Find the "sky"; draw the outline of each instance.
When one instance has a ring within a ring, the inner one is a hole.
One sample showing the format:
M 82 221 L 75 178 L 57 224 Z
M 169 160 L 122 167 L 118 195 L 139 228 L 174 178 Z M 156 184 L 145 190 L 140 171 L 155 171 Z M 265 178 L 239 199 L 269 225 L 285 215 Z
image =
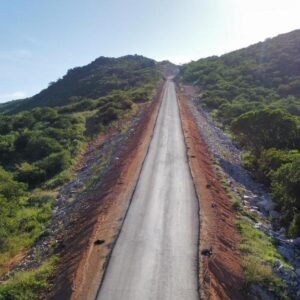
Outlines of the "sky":
M 220 55 L 295 29 L 300 29 L 300 0 L 108 0 L 0 0 L 0 102 L 32 96 L 62 76 L 71 68 L 84 65 L 101 56 L 116 57 L 129 54 L 140 54 L 158 60 L 167 59 L 178 64 L 213 55 Z

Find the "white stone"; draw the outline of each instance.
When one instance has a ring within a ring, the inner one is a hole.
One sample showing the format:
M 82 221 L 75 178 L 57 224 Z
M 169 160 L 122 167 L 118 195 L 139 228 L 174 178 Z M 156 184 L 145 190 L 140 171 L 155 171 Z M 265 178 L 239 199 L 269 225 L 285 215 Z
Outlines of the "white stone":
M 257 205 L 261 208 L 269 212 L 270 211 L 274 210 L 275 206 L 275 204 L 270 200 L 266 200 L 265 198 L 265 200 L 258 202 Z

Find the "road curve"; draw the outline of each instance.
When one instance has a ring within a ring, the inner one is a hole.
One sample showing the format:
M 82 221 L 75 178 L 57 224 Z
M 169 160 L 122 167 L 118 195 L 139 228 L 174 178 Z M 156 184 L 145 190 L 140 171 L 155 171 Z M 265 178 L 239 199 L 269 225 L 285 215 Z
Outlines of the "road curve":
M 144 163 L 138 183 L 130 206 L 119 236 L 114 247 L 103 281 L 98 293 L 97 300 L 191 300 L 198 299 L 198 266 L 197 262 L 199 221 L 198 216 L 198 205 L 192 179 L 187 160 L 186 153 L 174 83 L 167 80 L 166 87 L 150 147 Z

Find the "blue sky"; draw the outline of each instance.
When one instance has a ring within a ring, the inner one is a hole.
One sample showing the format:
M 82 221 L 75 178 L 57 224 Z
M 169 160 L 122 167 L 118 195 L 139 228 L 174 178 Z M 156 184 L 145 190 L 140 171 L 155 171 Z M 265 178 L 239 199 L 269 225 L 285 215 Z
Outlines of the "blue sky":
M 86 64 L 100 56 L 119 56 L 129 54 L 141 54 L 159 60 L 168 59 L 176 63 L 181 63 L 213 55 L 219 55 L 288 31 L 300 28 L 300 0 L 135 0 L 0 0 L 0 102 L 31 96 L 47 86 L 49 82 L 55 80 L 65 74 L 69 68 Z

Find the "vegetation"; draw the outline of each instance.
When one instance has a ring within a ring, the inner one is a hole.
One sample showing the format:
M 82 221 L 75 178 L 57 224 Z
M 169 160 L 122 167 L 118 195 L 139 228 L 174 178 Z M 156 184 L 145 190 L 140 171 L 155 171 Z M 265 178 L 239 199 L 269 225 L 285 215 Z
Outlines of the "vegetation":
M 20 111 L 27 110 L 37 107 L 46 107 L 63 106 L 69 104 L 73 104 L 86 99 L 96 99 L 109 94 L 113 91 L 127 91 L 144 85 L 147 83 L 153 83 L 160 77 L 156 65 L 156 61 L 137 55 L 129 55 L 124 57 L 116 58 L 100 57 L 88 65 L 81 67 L 77 67 L 69 70 L 66 75 L 56 81 L 49 84 L 48 88 L 44 89 L 38 94 L 30 98 L 23 100 L 10 102 L 0 106 L 0 111 L 7 113 L 15 113 Z
M 140 56 L 128 56 L 117 59 L 109 58 L 100 58 L 87 66 L 70 70 L 65 76 L 34 97 L 21 101 L 14 101 L 0 106 L 0 158 L 0 276 L 7 272 L 9 265 L 15 261 L 17 255 L 29 248 L 39 237 L 45 233 L 45 227 L 51 216 L 53 199 L 51 191 L 70 179 L 71 168 L 87 143 L 97 135 L 105 130 L 115 122 L 131 115 L 136 111 L 137 104 L 150 102 L 155 92 L 155 88 L 160 78 L 154 61 Z M 46 265 L 35 271 L 18 274 L 11 279 L 7 284 L 0 286 L 0 299 L 36 299 L 38 294 L 47 287 L 47 279 L 52 269 L 51 265 Z
M 214 166 L 222 186 L 232 201 L 232 207 L 235 209 L 237 217 L 237 228 L 240 233 L 241 239 L 239 244 L 239 248 L 241 253 L 241 263 L 244 269 L 245 283 L 245 287 L 250 294 L 252 285 L 262 285 L 273 295 L 278 299 L 289 299 L 287 286 L 282 279 L 274 271 L 274 267 L 282 265 L 285 270 L 291 269 L 292 268 L 277 251 L 277 244 L 275 239 L 269 236 L 260 230 L 255 228 L 252 223 L 261 221 L 256 214 L 248 210 L 243 207 L 240 194 L 245 190 L 241 185 L 236 190 L 232 190 L 231 186 L 228 182 L 228 178 L 216 160 Z
M 32 271 L 17 273 L 7 282 L 4 284 L 0 285 L 0 300 L 24 300 L 28 299 L 32 300 L 39 299 L 41 294 L 46 292 L 50 287 L 49 280 L 55 268 L 55 264 L 57 260 L 56 256 L 52 258 L 37 269 Z
M 281 212 L 280 225 L 286 225 L 289 229 L 288 233 L 292 237 L 300 236 L 300 165 L 299 161 L 300 137 L 300 29 L 251 46 L 247 48 L 232 52 L 219 57 L 212 57 L 192 62 L 182 67 L 180 75 L 183 81 L 197 85 L 201 88 L 201 105 L 210 110 L 225 128 L 230 130 L 236 141 L 248 152 L 245 156 L 245 164 L 256 179 L 264 183 L 270 190 L 277 205 L 277 209 Z
M 280 278 L 273 272 L 272 267 L 277 262 L 284 263 L 282 256 L 277 251 L 275 241 L 260 230 L 254 228 L 252 224 L 245 218 L 241 217 L 237 225 L 242 237 L 240 248 L 243 255 L 242 258 L 242 263 L 245 270 L 245 281 L 247 286 L 254 284 L 263 284 L 274 294 L 281 299 L 288 299 L 286 286 Z M 287 268 L 290 266 L 286 265 L 284 266 Z

